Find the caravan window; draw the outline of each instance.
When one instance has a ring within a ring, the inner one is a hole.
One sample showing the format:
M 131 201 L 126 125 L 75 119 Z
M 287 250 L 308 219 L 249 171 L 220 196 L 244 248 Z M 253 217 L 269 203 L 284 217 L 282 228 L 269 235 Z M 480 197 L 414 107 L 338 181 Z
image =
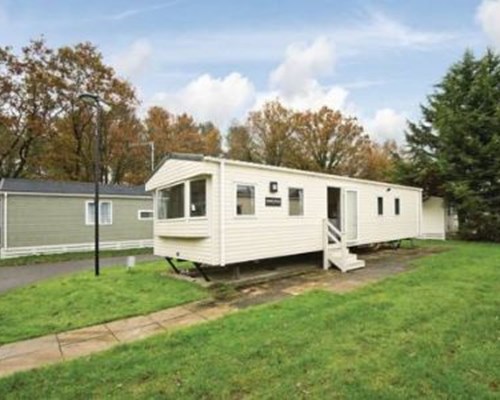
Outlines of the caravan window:
M 378 215 L 381 216 L 383 215 L 383 197 L 377 197 L 377 203 Z
M 158 210 L 158 219 L 165 219 L 184 218 L 184 184 L 182 183 L 165 189 L 159 190 L 158 195 L 157 206 Z
M 99 201 L 99 208 L 100 209 L 99 216 L 99 225 L 112 225 L 112 205 L 110 201 Z M 86 225 L 94 225 L 95 219 L 95 210 L 94 201 L 86 201 Z
M 299 216 L 304 215 L 304 208 L 303 189 L 293 188 L 289 188 L 289 216 Z
M 206 180 L 203 180 L 190 181 L 190 216 L 195 217 L 206 216 Z
M 242 185 L 238 184 L 236 194 L 237 199 L 236 204 L 236 215 L 255 215 L 255 187 L 251 185 Z
M 395 198 L 395 215 L 400 215 L 400 200 L 399 198 Z

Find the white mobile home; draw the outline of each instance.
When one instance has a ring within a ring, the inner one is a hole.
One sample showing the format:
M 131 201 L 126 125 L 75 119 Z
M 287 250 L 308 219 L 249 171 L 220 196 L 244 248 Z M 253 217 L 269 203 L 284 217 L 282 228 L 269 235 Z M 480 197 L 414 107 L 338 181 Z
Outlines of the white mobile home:
M 364 266 L 364 262 L 349 252 L 349 247 L 416 237 L 420 235 L 422 215 L 422 190 L 418 188 L 251 163 L 197 155 L 173 154 L 166 157 L 146 185 L 146 190 L 153 192 L 155 205 L 154 232 L 154 253 L 159 256 L 189 260 L 201 264 L 224 266 L 242 262 L 312 252 L 324 252 L 324 269 L 332 264 L 344 271 Z

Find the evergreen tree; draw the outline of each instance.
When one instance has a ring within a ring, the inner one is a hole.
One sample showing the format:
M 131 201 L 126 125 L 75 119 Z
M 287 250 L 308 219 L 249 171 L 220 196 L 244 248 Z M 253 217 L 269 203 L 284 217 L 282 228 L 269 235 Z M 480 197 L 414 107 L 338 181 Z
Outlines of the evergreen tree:
M 400 165 L 399 174 L 402 181 L 425 187 L 426 193 L 433 195 L 442 195 L 456 207 L 459 215 L 460 231 L 465 238 L 500 241 L 500 56 L 489 50 L 482 58 L 476 59 L 471 52 L 467 51 L 460 62 L 454 64 L 427 100 L 427 104 L 421 108 L 423 117 L 419 123 L 410 123 L 406 137 L 408 142 L 408 160 Z

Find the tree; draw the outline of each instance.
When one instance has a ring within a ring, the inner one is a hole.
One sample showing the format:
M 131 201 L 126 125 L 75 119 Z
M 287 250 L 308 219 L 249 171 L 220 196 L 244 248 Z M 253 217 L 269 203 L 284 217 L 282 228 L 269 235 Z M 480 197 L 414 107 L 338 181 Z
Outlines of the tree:
M 55 50 L 48 48 L 44 40 L 40 39 L 23 48 L 20 56 L 15 55 L 10 47 L 0 49 L 0 141 L 0 175 L 14 177 L 19 176 L 88 181 L 93 179 L 93 143 L 95 132 L 94 110 L 80 101 L 77 97 L 84 92 L 96 93 L 111 106 L 111 110 L 102 115 L 102 137 L 101 148 L 103 159 L 101 182 L 120 183 L 130 163 L 129 142 L 136 142 L 139 138 L 138 124 L 127 123 L 136 112 L 137 100 L 133 89 L 128 82 L 118 78 L 112 68 L 104 64 L 102 56 L 92 44 L 86 43 L 62 47 Z M 121 118 L 125 118 L 120 129 L 111 129 Z
M 410 124 L 407 136 L 409 143 L 409 165 L 407 170 L 415 169 L 415 173 L 402 171 L 401 179 L 418 181 L 427 175 L 432 177 L 426 188 L 430 194 L 442 194 L 457 208 L 461 234 L 467 238 L 500 241 L 500 160 L 498 156 L 500 149 L 500 56 L 488 50 L 482 58 L 476 59 L 471 52 L 467 51 L 461 60 L 453 65 L 428 99 L 427 105 L 422 106 L 423 115 L 422 122 L 415 124 Z
M 10 47 L 0 48 L 0 176 L 7 177 L 15 177 L 31 173 L 38 169 L 37 161 L 43 142 L 51 137 L 53 128 L 52 123 L 58 110 L 58 106 L 54 98 L 52 89 L 53 83 L 53 77 L 47 72 L 53 52 L 47 48 L 43 40 L 35 40 L 21 50 L 21 56 L 16 56 Z
M 200 125 L 196 124 L 192 117 L 184 113 L 180 115 L 173 115 L 163 108 L 157 106 L 153 106 L 147 111 L 147 115 L 144 122 L 147 140 L 155 142 L 155 157 L 161 157 L 171 152 L 192 153 L 204 153 L 212 155 L 217 155 L 220 151 L 220 134 L 213 124 L 209 122 Z
M 228 150 L 227 153 L 228 158 L 238 160 L 250 162 L 257 160 L 255 146 L 250 135 L 248 127 L 244 125 L 233 123 L 230 127 L 226 138 Z
M 203 144 L 204 151 L 202 152 L 206 155 L 215 156 L 220 156 L 222 151 L 221 144 L 221 135 L 219 129 L 211 122 L 206 122 L 198 125 Z
M 368 136 L 363 133 L 363 128 L 358 124 L 356 119 L 344 116 L 339 112 L 325 106 L 317 111 L 296 112 L 295 116 L 296 134 L 293 149 L 294 157 L 291 165 L 304 169 L 359 177 L 364 155 L 370 144 Z
M 400 159 L 400 151 L 395 141 L 386 141 L 381 145 L 372 141 L 366 148 L 363 154 L 361 154 L 362 165 L 357 175 L 361 178 L 378 181 L 389 182 L 394 181 L 394 177 L 396 172 L 396 166 Z
M 265 103 L 261 110 L 251 112 L 247 120 L 247 126 L 256 150 L 256 156 L 259 161 L 269 165 L 281 166 L 287 164 L 287 157 L 289 156 L 295 131 L 294 114 L 292 110 L 286 108 L 277 101 Z
M 62 179 L 89 181 L 93 179 L 93 144 L 95 132 L 95 111 L 88 105 L 82 103 L 78 96 L 85 92 L 95 93 L 110 106 L 110 110 L 102 113 L 99 123 L 101 124 L 101 151 L 103 167 L 100 179 L 103 183 L 121 183 L 128 163 L 124 161 L 130 159 L 129 144 L 140 141 L 140 131 L 137 124 L 130 123 L 134 118 L 135 109 L 138 103 L 134 90 L 129 83 L 117 77 L 113 69 L 104 64 L 102 55 L 92 43 L 80 43 L 72 47 L 61 47 L 55 52 L 50 64 L 50 72 L 53 77 L 55 98 L 64 111 L 58 120 L 56 134 L 51 140 L 49 146 L 51 156 L 41 163 L 52 176 Z M 122 129 L 115 129 L 118 124 Z

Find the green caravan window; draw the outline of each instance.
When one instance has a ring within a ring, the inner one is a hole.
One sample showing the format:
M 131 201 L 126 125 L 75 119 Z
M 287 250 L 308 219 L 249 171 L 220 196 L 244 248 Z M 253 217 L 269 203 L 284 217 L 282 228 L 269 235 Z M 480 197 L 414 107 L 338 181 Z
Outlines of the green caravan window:
M 255 215 L 255 187 L 251 185 L 244 185 L 238 184 L 236 194 L 236 215 Z
M 157 210 L 158 214 L 158 219 L 165 219 L 184 218 L 184 183 L 182 183 L 159 191 L 158 200 Z
M 190 217 L 197 217 L 206 216 L 206 179 L 191 181 L 190 184 Z
M 300 216 L 304 215 L 304 202 L 303 189 L 295 188 L 289 188 L 289 216 Z

